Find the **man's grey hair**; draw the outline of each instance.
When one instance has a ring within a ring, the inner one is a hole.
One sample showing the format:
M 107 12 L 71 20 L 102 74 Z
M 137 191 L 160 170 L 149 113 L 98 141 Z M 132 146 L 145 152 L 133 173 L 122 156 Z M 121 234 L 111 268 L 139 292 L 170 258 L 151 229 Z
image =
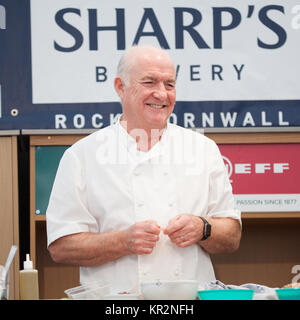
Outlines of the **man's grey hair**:
M 123 82 L 126 87 L 129 87 L 131 70 L 134 64 L 135 59 L 134 58 L 135 54 L 136 54 L 144 50 L 156 50 L 161 52 L 169 57 L 169 55 L 166 50 L 159 47 L 147 45 L 134 45 L 126 50 L 121 57 L 118 64 L 117 71 L 117 76 L 121 78 Z

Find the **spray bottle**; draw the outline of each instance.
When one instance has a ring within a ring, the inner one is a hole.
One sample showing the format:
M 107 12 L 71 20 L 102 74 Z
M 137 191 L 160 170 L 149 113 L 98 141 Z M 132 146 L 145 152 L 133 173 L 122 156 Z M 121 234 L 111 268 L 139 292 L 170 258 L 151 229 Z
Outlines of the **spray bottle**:
M 30 255 L 26 253 L 26 261 L 23 262 L 24 269 L 20 271 L 20 300 L 38 300 L 39 298 L 38 274 L 38 270 L 34 269 L 33 268 L 33 264 L 31 260 L 30 259 Z

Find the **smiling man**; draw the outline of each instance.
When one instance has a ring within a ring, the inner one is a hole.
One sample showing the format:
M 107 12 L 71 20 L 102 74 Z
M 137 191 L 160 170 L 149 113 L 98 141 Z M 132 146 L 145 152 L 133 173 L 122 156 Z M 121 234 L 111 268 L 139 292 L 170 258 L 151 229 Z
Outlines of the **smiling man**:
M 215 143 L 199 133 L 168 123 L 176 98 L 174 64 L 165 50 L 152 47 L 136 46 L 127 50 L 120 61 L 114 86 L 121 100 L 123 113 L 119 122 L 98 131 L 77 142 L 66 151 L 61 160 L 54 183 L 46 215 L 47 219 L 48 248 L 53 259 L 58 262 L 79 265 L 81 283 L 103 279 L 119 290 L 139 289 L 141 280 L 165 280 L 196 279 L 202 285 L 216 279 L 209 253 L 232 252 L 238 248 L 241 235 L 240 211 L 235 210 L 231 187 L 221 155 Z

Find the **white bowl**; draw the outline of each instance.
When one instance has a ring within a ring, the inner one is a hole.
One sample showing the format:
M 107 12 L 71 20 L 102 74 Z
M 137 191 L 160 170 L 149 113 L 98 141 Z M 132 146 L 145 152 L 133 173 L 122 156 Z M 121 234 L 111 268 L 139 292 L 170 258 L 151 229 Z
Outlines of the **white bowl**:
M 199 283 L 195 280 L 179 280 L 175 281 L 160 280 L 148 281 L 141 282 L 141 292 L 145 300 L 195 300 L 197 296 L 198 288 Z

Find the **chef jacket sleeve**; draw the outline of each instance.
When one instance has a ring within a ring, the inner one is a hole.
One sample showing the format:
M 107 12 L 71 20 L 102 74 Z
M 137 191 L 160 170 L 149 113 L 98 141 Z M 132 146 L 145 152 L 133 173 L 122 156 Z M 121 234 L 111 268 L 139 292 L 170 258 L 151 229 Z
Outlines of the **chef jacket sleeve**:
M 210 156 L 209 165 L 210 169 L 209 184 L 209 191 L 208 212 L 207 217 L 218 217 L 222 218 L 226 217 L 236 219 L 241 223 L 241 215 L 240 211 L 235 207 L 234 198 L 232 192 L 232 187 L 230 183 L 228 173 L 226 168 L 222 157 L 218 147 L 215 142 L 211 141 L 208 147 L 210 150 Z
M 87 204 L 87 193 L 84 172 L 77 155 L 69 147 L 65 152 L 59 164 L 49 201 L 48 207 L 46 212 L 47 230 L 47 242 L 48 246 L 54 241 L 59 238 L 67 235 L 82 232 L 98 232 L 98 227 L 96 219 L 90 214 Z

